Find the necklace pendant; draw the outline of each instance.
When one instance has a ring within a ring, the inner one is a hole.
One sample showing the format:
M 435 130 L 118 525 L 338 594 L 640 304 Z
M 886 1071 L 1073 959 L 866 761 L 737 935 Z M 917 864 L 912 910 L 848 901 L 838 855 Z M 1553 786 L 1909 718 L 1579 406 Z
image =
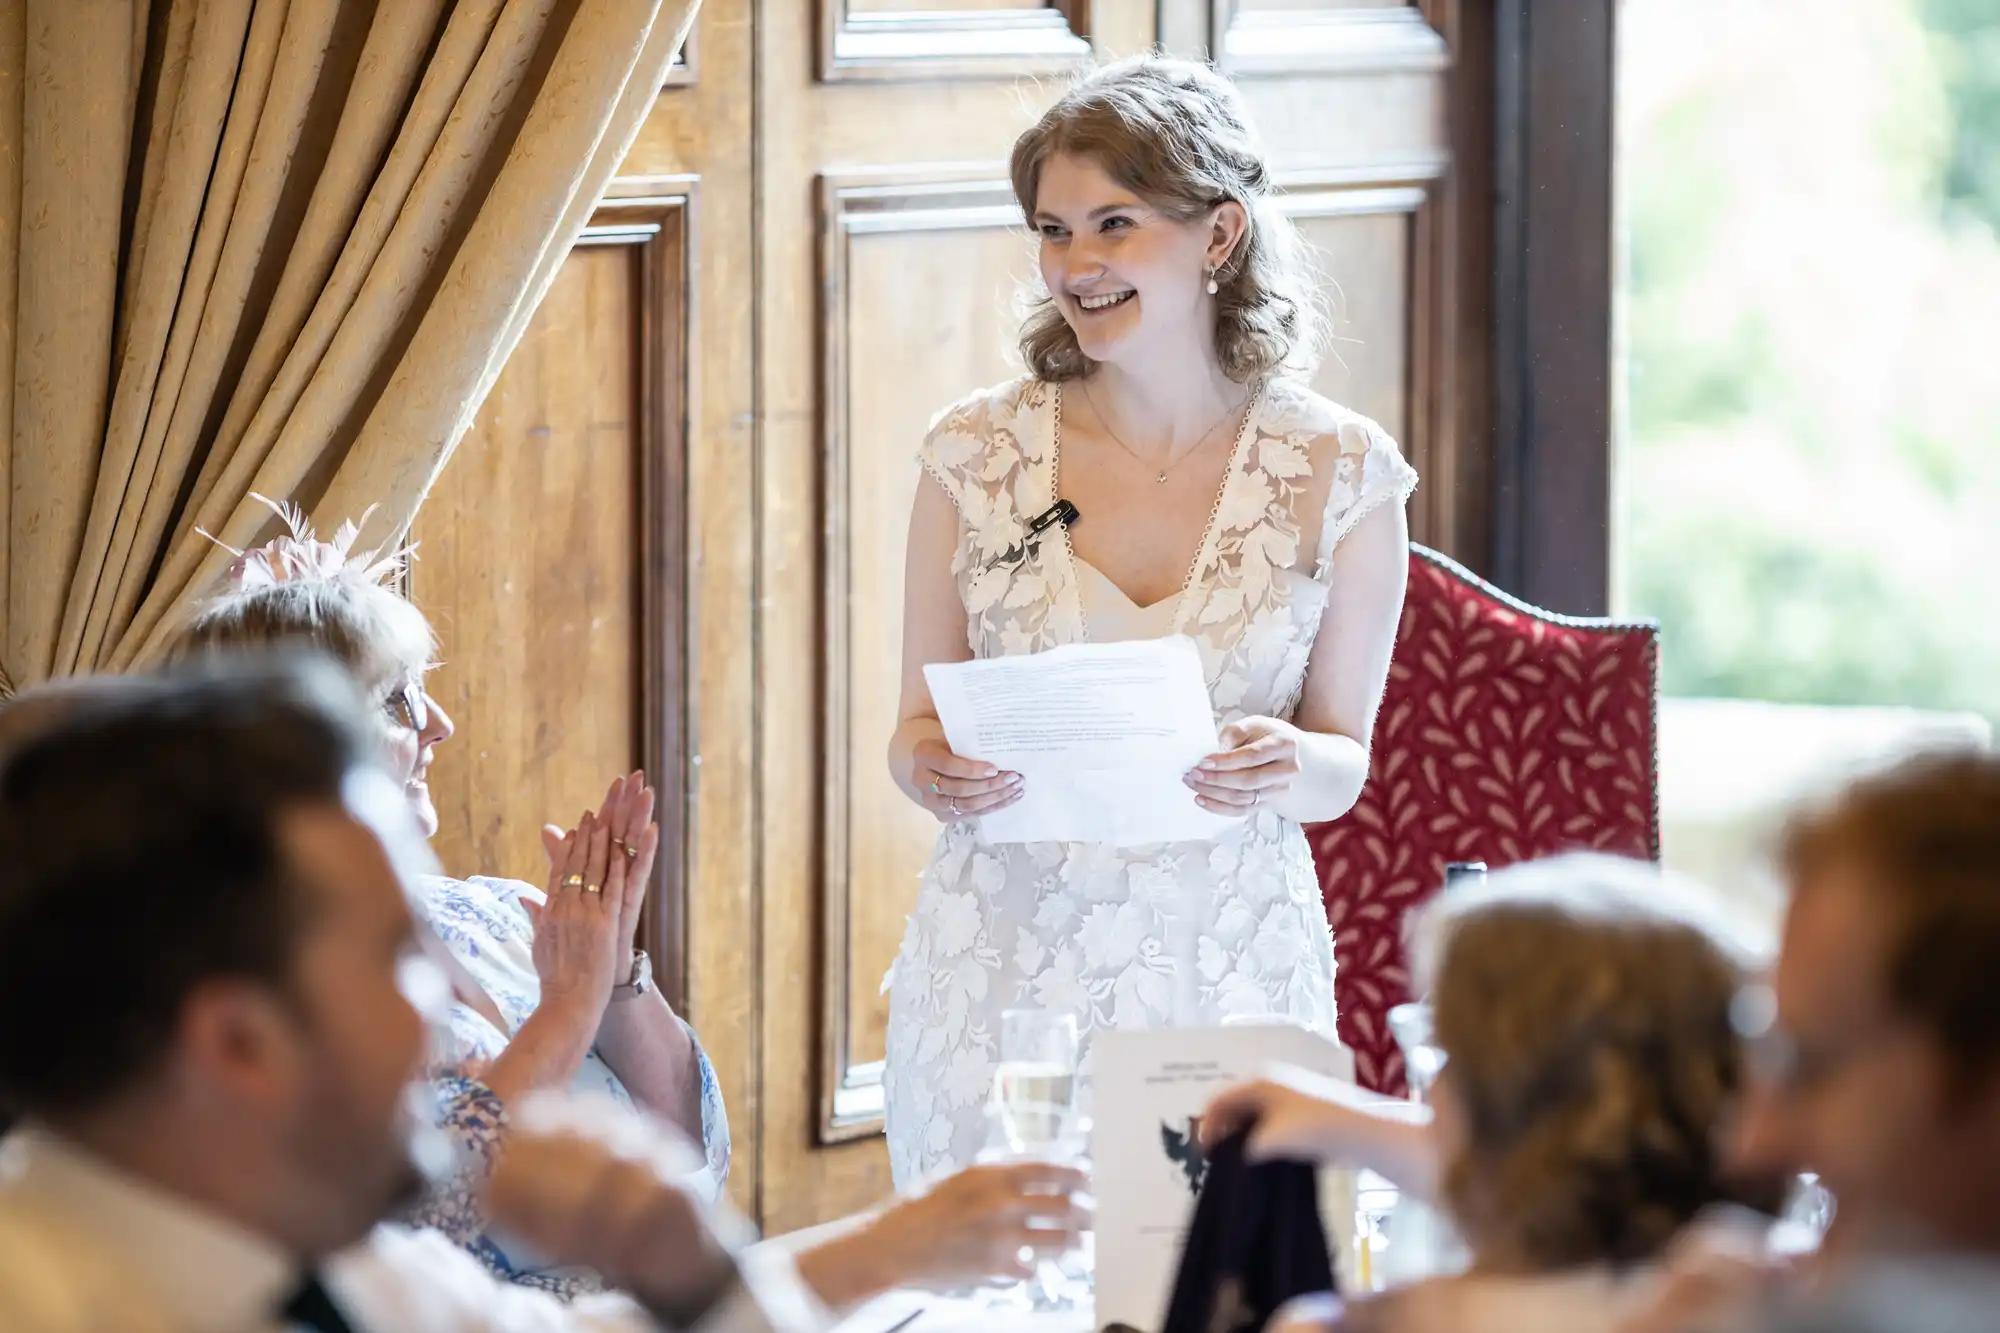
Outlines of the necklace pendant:
M 1167 473 L 1163 470 L 1156 475 L 1156 482 L 1163 485 L 1167 480 Z

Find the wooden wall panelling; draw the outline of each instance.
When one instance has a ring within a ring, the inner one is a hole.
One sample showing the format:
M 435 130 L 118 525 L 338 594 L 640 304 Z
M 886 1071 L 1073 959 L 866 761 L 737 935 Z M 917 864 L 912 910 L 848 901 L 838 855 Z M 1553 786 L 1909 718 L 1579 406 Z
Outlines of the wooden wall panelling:
M 754 455 L 753 26 L 748 5 L 709 3 L 700 12 L 683 65 L 675 68 L 627 157 L 603 224 L 633 231 L 628 244 L 587 245 L 568 261 L 575 275 L 604 274 L 586 329 L 549 333 L 564 307 L 558 294 L 523 341 L 580 369 L 551 409 L 573 418 L 590 400 L 579 388 L 616 368 L 643 381 L 649 369 L 634 362 L 648 326 L 634 323 L 634 266 L 666 253 L 664 240 L 642 240 L 632 197 L 657 198 L 663 176 L 690 202 L 659 221 L 661 238 L 678 231 L 686 267 L 661 263 L 648 270 L 664 281 L 671 268 L 686 276 L 680 321 L 658 320 L 650 368 L 681 364 L 685 389 L 672 406 L 664 388 L 649 400 L 670 420 L 680 420 L 684 527 L 624 520 L 616 544 L 626 570 L 678 568 L 680 601 L 678 652 L 665 626 L 655 635 L 598 633 L 580 646 L 558 642 L 546 617 L 518 615 L 506 632 L 571 655 L 573 671 L 590 662 L 607 683 L 591 690 L 597 726 L 626 738 L 621 745 L 594 744 L 585 728 L 522 730 L 520 744 L 543 764 L 577 762 L 579 792 L 562 791 L 567 817 L 598 797 L 613 770 L 647 757 L 635 740 L 642 727 L 663 752 L 675 715 L 683 725 L 673 767 L 683 785 L 680 838 L 662 857 L 683 874 L 682 912 L 660 911 L 662 955 L 685 940 L 681 995 L 718 1074 L 736 1143 L 728 1191 L 754 1217 L 758 1182 L 760 984 L 755 767 L 755 459 Z M 417 531 L 439 534 L 417 581 L 418 594 L 520 598 L 521 586 L 501 587 L 495 568 L 471 557 L 447 572 L 435 547 L 479 528 L 492 506 L 460 505 L 454 521 L 449 491 L 487 450 L 475 434 L 445 471 Z M 494 781 L 467 782 L 458 804 L 485 819 L 496 803 L 521 857 L 532 851 L 533 828 L 556 813 Z M 659 692 L 650 722 L 636 683 L 643 671 L 663 672 L 678 658 L 683 674 L 678 701 Z M 525 718 L 548 706 L 538 682 L 519 680 L 489 702 Z M 645 474 L 629 463 L 623 474 L 593 480 L 593 494 L 620 483 L 630 495 L 667 471 Z M 528 373 L 525 349 L 502 377 L 488 411 L 508 400 L 508 380 Z M 548 510 L 567 501 L 567 491 L 549 490 L 533 523 L 554 528 Z M 524 488 L 536 485 L 518 450 L 511 461 Z M 538 526 L 511 530 L 517 549 L 534 543 Z M 624 610 L 628 631 L 647 613 L 643 601 Z M 469 724 L 460 740 L 468 753 L 481 737 Z M 699 338 L 685 325 L 700 310 Z M 567 270 L 557 288 L 578 282 Z
M 599 798 L 610 775 L 637 762 L 638 681 L 627 665 L 637 636 L 639 578 L 629 551 L 637 532 L 637 444 L 629 425 L 637 355 L 629 330 L 635 313 L 623 256 L 573 256 L 560 271 L 535 319 L 423 507 L 413 530 L 419 557 L 409 576 L 410 593 L 439 633 L 442 660 L 428 687 L 457 723 L 458 735 L 437 751 L 430 778 L 442 821 L 435 846 L 448 872 L 544 880 L 536 830 L 546 821 L 569 820 Z M 615 502 L 583 499 L 584 487 Z
M 1448 552 L 1466 552 L 1484 505 L 1469 503 L 1465 488 L 1481 475 L 1468 461 L 1483 449 L 1483 440 L 1466 436 L 1457 366 L 1468 331 L 1460 315 L 1464 279 L 1450 91 L 1453 49 L 1437 24 L 1454 24 L 1458 0 L 1437 0 L 1426 6 L 1398 3 L 1330 4 L 1291 0 L 1212 0 L 1206 6 L 1205 45 L 1246 95 L 1303 234 L 1318 249 L 1335 323 L 1328 355 L 1315 382 L 1322 392 L 1378 418 L 1396 435 L 1424 479 L 1410 513 L 1414 537 Z M 1193 33 L 1195 7 L 1174 3 L 1178 30 Z
M 1602 615 L 1608 610 L 1610 578 L 1612 183 L 1615 0 L 1578 0 L 1566 5 L 1530 5 L 1524 0 L 1498 0 L 1493 21 L 1495 255 L 1493 372 L 1494 398 L 1491 577 L 1535 605 L 1575 615 Z
M 1031 263 L 1023 222 L 1003 172 L 977 169 L 959 174 L 845 173 L 822 177 L 822 497 L 823 653 L 821 981 L 818 1139 L 825 1144 L 879 1133 L 887 1000 L 879 991 L 939 825 L 895 788 L 883 759 L 884 742 L 896 724 L 905 528 L 919 478 L 913 444 L 936 406 L 909 385 L 978 387 L 1017 373 L 1002 354 L 1012 327 L 1011 298 Z M 912 292 L 951 291 L 954 308 L 911 298 Z
M 442 819 L 436 848 L 449 871 L 546 880 L 538 830 L 544 822 L 571 823 L 617 773 L 643 765 L 659 789 L 662 847 L 643 928 L 659 982 L 676 1005 L 685 1001 L 683 708 L 684 473 L 690 190 L 686 181 L 620 181 L 612 190 L 633 195 L 600 207 L 418 518 L 419 560 L 409 573 L 410 592 L 439 630 L 443 660 L 430 686 L 461 732 L 438 752 L 432 779 Z
M 709 2 L 701 8 L 685 54 L 689 68 L 670 77 L 626 159 L 616 196 L 648 195 L 664 177 L 687 181 L 688 307 L 697 320 L 683 331 L 686 370 L 683 528 L 652 534 L 662 560 L 677 549 L 684 574 L 681 621 L 683 830 L 677 859 L 684 869 L 685 1009 L 716 1068 L 735 1140 L 728 1194 L 754 1218 L 760 1166 L 759 985 L 755 755 L 755 458 L 753 26 L 748 4 Z
M 820 0 L 818 70 L 825 82 L 854 81 L 1017 78 L 1061 74 L 1090 55 L 1088 0 L 1047 3 L 1041 0 L 936 0 L 912 5 L 895 0 Z
M 640 572 L 640 637 L 634 655 L 640 675 L 640 762 L 656 787 L 661 852 L 642 930 L 660 984 L 677 1009 L 688 1010 L 686 881 L 688 848 L 687 635 L 692 620 L 687 603 L 686 445 L 696 388 L 689 373 L 689 330 L 699 327 L 699 312 L 689 284 L 697 182 L 692 177 L 624 178 L 616 181 L 579 242 L 579 248 L 617 248 L 628 255 L 637 292 L 638 395 L 635 428 L 639 440 L 641 516 L 635 551 Z
M 698 71 L 699 23 L 696 28 L 690 31 L 669 70 L 662 89 L 693 87 L 698 81 Z
M 1493 5 L 1486 0 L 1424 0 L 1424 13 L 1446 42 L 1452 61 L 1446 75 L 1450 169 L 1438 183 L 1435 243 L 1445 287 L 1440 294 L 1432 344 L 1439 375 L 1449 378 L 1452 413 L 1444 443 L 1432 458 L 1432 495 L 1425 504 L 1449 504 L 1449 513 L 1435 520 L 1439 548 L 1484 574 L 1491 548 L 1491 467 L 1493 412 Z
M 873 1203 L 889 1186 L 881 1145 L 870 1135 L 872 1062 L 881 1050 L 881 966 L 894 952 L 936 826 L 896 795 L 881 768 L 897 690 L 902 543 L 920 430 L 933 412 L 969 388 L 1000 378 L 1012 317 L 998 293 L 1031 262 L 1026 242 L 1010 239 L 998 179 L 1015 133 L 1055 95 L 1050 83 L 994 75 L 1022 57 L 993 33 L 1049 20 L 998 1 L 976 22 L 964 0 L 945 22 L 955 42 L 984 28 L 987 64 L 960 61 L 928 19 L 899 29 L 914 44 L 873 66 L 842 64 L 842 35 L 891 32 L 889 0 L 819 0 L 819 24 L 803 31 L 786 0 L 759 0 L 760 91 L 759 374 L 763 1045 L 762 1220 L 777 1232 Z M 1451 260 L 1449 50 L 1429 11 L 1407 5 L 1233 4 L 1217 8 L 1163 0 L 1155 7 L 1103 4 L 1059 10 L 1103 57 L 1145 49 L 1171 25 L 1216 43 L 1261 125 L 1291 208 L 1349 294 L 1349 343 L 1321 382 L 1397 429 L 1432 485 L 1449 476 L 1457 421 L 1447 374 L 1458 270 Z M 1450 548 L 1458 530 L 1448 482 L 1416 512 L 1419 532 Z
M 1404 165 L 1302 170 L 1281 178 L 1280 206 L 1315 252 L 1331 326 L 1329 350 L 1313 380 L 1316 390 L 1379 421 L 1399 442 L 1412 464 L 1429 483 L 1413 506 L 1411 518 L 1414 539 L 1428 542 L 1449 529 L 1451 488 L 1436 481 L 1449 462 L 1453 405 L 1451 377 L 1441 371 L 1437 325 L 1446 315 L 1434 292 L 1449 262 L 1439 243 L 1439 186 L 1447 168 L 1441 159 Z
M 1210 0 L 1209 48 L 1219 67 L 1234 76 L 1293 74 L 1378 74 L 1386 72 L 1440 72 L 1449 64 L 1445 43 L 1418 6 L 1394 0 L 1344 4 L 1243 0 Z
M 818 22 L 799 23 L 799 0 L 755 0 L 760 58 L 758 271 L 760 720 L 763 1008 L 762 1222 L 777 1232 L 874 1204 L 889 1190 L 886 1156 L 878 1136 L 828 1144 L 819 1072 L 828 1066 L 824 931 L 829 921 L 857 941 L 832 994 L 848 998 L 850 1060 L 859 1062 L 879 1039 L 879 979 L 915 901 L 914 873 L 936 833 L 914 808 L 884 800 L 884 758 L 899 667 L 901 557 L 916 448 L 931 413 L 970 389 L 1005 376 L 1007 312 L 999 294 L 1026 269 L 1027 242 L 996 229 L 860 223 L 931 207 L 920 182 L 958 183 L 970 162 L 991 181 L 1022 130 L 1086 50 L 1121 56 L 1152 44 L 1152 16 L 1138 5 L 1070 5 L 1029 17 L 1041 25 L 1054 13 L 1075 40 L 1035 73 L 1004 35 L 1019 18 L 990 0 L 983 20 L 970 0 L 923 6 L 946 14 L 941 28 L 913 21 L 901 30 L 920 38 L 904 57 L 869 69 L 831 60 L 828 32 L 889 32 L 874 16 L 916 9 L 814 0 Z M 826 904 L 828 783 L 829 689 L 824 642 L 844 632 L 851 643 L 845 792 L 848 890 L 843 904 Z M 847 528 L 849 592 L 829 603 L 825 553 L 830 405 L 841 391 L 847 493 L 867 497 L 867 529 Z M 846 220 L 846 317 L 828 287 L 829 197 Z M 838 388 L 823 383 L 829 338 L 848 340 L 849 365 Z M 870 183 L 918 189 L 906 206 L 854 194 Z M 963 61 L 948 48 L 977 37 L 981 58 Z

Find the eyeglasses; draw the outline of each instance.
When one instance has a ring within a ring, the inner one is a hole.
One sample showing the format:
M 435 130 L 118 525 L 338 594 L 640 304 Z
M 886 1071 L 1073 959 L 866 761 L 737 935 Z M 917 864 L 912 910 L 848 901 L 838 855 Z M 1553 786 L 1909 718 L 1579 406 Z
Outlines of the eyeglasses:
M 384 703 L 384 708 L 391 719 L 399 725 L 419 733 L 427 729 L 430 720 L 426 694 L 418 683 L 410 682 L 391 692 Z
M 1898 1031 L 1893 1024 L 1881 1021 L 1868 1022 L 1843 1033 L 1838 1044 L 1809 1040 L 1789 1030 L 1778 1021 L 1775 995 L 1768 986 L 1759 984 L 1742 988 L 1731 1005 L 1731 1023 L 1741 1041 L 1751 1075 L 1773 1090 L 1788 1095 L 1808 1092 L 1821 1086 Z

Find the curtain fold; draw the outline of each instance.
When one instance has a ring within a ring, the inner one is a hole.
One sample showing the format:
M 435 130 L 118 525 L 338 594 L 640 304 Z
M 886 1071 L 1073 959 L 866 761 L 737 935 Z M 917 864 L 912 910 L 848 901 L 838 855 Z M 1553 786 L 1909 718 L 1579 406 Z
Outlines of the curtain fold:
M 237 547 L 259 539 L 272 521 L 250 492 L 299 501 L 327 525 L 381 505 L 365 543 L 402 536 L 644 120 L 699 0 L 120 0 L 0 0 L 0 620 L 0 694 L 54 674 L 148 664 L 229 561 L 197 528 Z
M 50 674 L 58 631 L 87 518 L 108 411 L 125 180 L 132 125 L 128 110 L 139 59 L 127 0 L 27 0 L 20 66 L 0 73 L 21 95 L 19 196 L 10 486 L 8 582 L 0 659 L 14 685 L 28 685 Z
M 12 454 L 18 265 L 6 263 L 3 257 L 20 254 L 21 165 L 23 90 L 19 76 L 0 79 L 0 699 L 12 694 L 13 686 L 5 666 L 10 657 L 7 632 L 11 547 L 7 539 L 13 489 Z M 0 5 L 0 70 L 9 75 L 25 71 L 26 7 L 20 4 Z
M 377 534 L 399 536 L 407 530 L 430 486 L 466 429 L 633 141 L 688 32 L 694 9 L 656 10 L 652 22 L 637 29 L 611 21 L 629 0 L 584 0 L 483 210 L 387 389 L 315 510 L 315 522 L 327 526 L 379 502 Z M 612 113 L 595 121 L 564 115 L 557 109 L 574 99 L 612 99 Z M 482 343 L 469 341 L 474 331 L 490 331 Z M 419 448 L 410 448 L 410 431 L 419 432 Z

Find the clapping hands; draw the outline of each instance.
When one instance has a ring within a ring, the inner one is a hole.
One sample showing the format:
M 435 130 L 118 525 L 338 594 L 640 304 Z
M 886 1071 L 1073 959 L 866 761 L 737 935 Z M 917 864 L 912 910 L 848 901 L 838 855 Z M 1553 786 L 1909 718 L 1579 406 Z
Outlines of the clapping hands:
M 601 1012 L 613 986 L 625 981 L 633 956 L 639 919 L 658 848 L 658 825 L 652 822 L 655 794 L 636 771 L 612 782 L 600 812 L 585 812 L 574 829 L 565 832 L 552 824 L 541 831 L 549 863 L 545 905 L 528 909 L 534 928 L 533 955 L 545 1003 L 576 1003 Z

